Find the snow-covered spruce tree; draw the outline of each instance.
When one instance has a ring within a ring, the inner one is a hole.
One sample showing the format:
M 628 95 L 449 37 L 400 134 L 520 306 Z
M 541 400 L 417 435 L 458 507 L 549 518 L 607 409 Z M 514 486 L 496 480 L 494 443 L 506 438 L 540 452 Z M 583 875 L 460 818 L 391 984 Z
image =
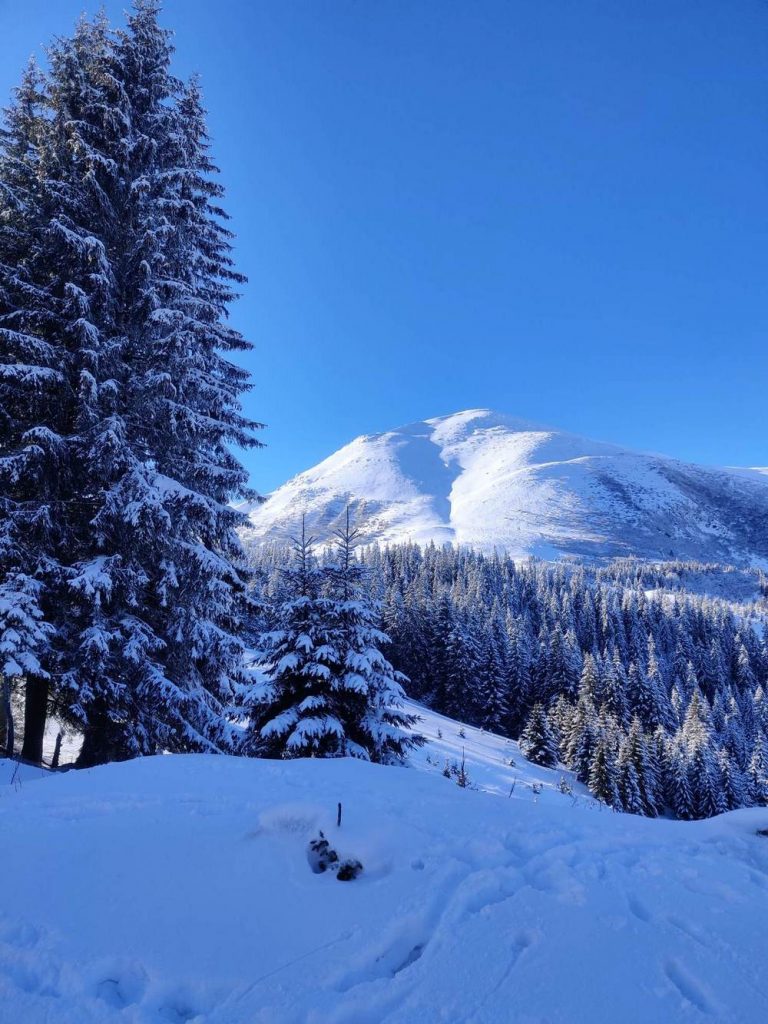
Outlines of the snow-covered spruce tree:
M 172 50 L 167 32 L 158 26 L 156 0 L 139 0 L 125 32 L 118 33 L 110 55 L 129 119 L 113 158 L 122 162 L 118 199 L 116 338 L 122 373 L 119 427 L 108 414 L 104 432 L 94 434 L 85 454 L 96 465 L 117 427 L 122 456 L 93 521 L 99 545 L 84 569 L 102 563 L 103 552 L 113 560 L 121 600 L 109 602 L 107 622 L 91 601 L 85 601 L 89 618 L 95 614 L 118 659 L 117 688 L 127 681 L 134 713 L 118 731 L 118 743 L 129 740 L 130 752 L 160 749 L 221 750 L 231 746 L 224 710 L 236 684 L 244 682 L 244 654 L 239 634 L 246 605 L 240 546 L 234 529 L 243 519 L 227 502 L 234 495 L 247 495 L 245 472 L 228 445 L 252 446 L 254 424 L 242 417 L 238 396 L 248 387 L 246 373 L 229 361 L 226 354 L 249 346 L 225 321 L 234 286 L 243 279 L 232 270 L 229 236 L 218 203 L 222 193 L 211 162 L 197 85 L 182 86 L 168 73 Z M 97 760 L 101 738 L 113 729 L 112 679 L 85 680 L 85 694 L 74 669 L 68 677 L 76 704 L 87 723 L 83 760 L 88 761 L 93 737 Z
M 520 749 L 526 758 L 536 764 L 546 767 L 553 767 L 557 764 L 558 756 L 556 740 L 548 721 L 544 707 L 540 704 L 535 704 L 520 738 Z
M 726 808 L 730 810 L 742 807 L 747 803 L 747 786 L 745 776 L 734 759 L 729 754 L 727 750 L 721 748 L 717 756 Z
M 333 682 L 338 675 L 340 653 L 335 645 L 333 603 L 323 592 L 326 575 L 318 565 L 313 548 L 313 541 L 302 522 L 301 536 L 294 541 L 291 563 L 283 569 L 280 589 L 282 598 L 275 612 L 274 628 L 260 639 L 260 653 L 265 666 L 262 678 L 248 689 L 242 708 L 248 717 L 248 726 L 242 746 L 244 753 L 265 757 L 340 756 L 345 735 L 343 722 L 337 713 Z
M 594 706 L 589 696 L 582 696 L 572 714 L 568 730 L 563 743 L 563 759 L 567 765 L 575 771 L 579 780 L 587 784 L 598 734 L 596 728 L 597 716 Z
M 507 629 L 509 636 L 509 650 L 510 654 L 508 698 L 510 706 L 509 711 L 509 730 L 511 736 L 518 736 L 520 732 L 530 705 L 531 685 L 530 662 L 531 658 L 530 639 L 525 627 L 516 621 L 508 611 L 507 616 Z
M 693 817 L 693 799 L 689 779 L 689 771 L 688 754 L 684 743 L 679 739 L 668 742 L 666 758 L 666 785 L 668 805 L 676 817 L 687 821 Z
M 169 74 L 171 50 L 168 33 L 159 27 L 155 0 L 138 0 L 126 30 L 113 35 L 104 19 L 80 23 L 72 39 L 59 40 L 50 52 L 50 72 L 43 86 L 46 126 L 40 158 L 45 191 L 37 206 L 44 225 L 40 261 L 29 270 L 37 294 L 52 296 L 53 322 L 44 320 L 45 305 L 27 290 L 29 333 L 43 342 L 55 337 L 64 355 L 54 366 L 64 378 L 56 428 L 45 440 L 62 464 L 57 473 L 55 558 L 57 591 L 49 595 L 46 617 L 55 627 L 55 647 L 47 670 L 55 675 L 55 698 L 84 733 L 82 765 L 158 750 L 222 750 L 232 745 L 224 711 L 244 673 L 240 631 L 246 599 L 236 527 L 242 519 L 227 502 L 246 493 L 245 474 L 228 445 L 252 445 L 254 424 L 242 417 L 238 397 L 248 384 L 225 354 L 248 346 L 225 322 L 238 275 L 232 270 L 228 235 L 222 221 L 197 88 L 183 86 Z
M 640 790 L 640 784 L 636 770 L 632 760 L 625 756 L 624 744 L 617 760 L 618 782 L 621 807 L 626 813 L 637 814 L 643 814 L 643 802 Z
M 251 689 L 246 705 L 251 718 L 245 748 L 248 753 L 276 757 L 315 756 L 329 757 L 350 756 L 390 764 L 401 760 L 420 739 L 406 731 L 417 719 L 403 710 L 403 676 L 394 670 L 379 648 L 389 640 L 377 627 L 378 611 L 364 588 L 365 569 L 354 559 L 355 536 L 347 514 L 345 526 L 337 533 L 334 559 L 321 568 L 314 557 L 312 537 L 308 537 L 303 523 L 301 536 L 294 543 L 294 563 L 284 571 L 285 599 L 278 610 L 277 628 L 263 638 L 264 680 Z
M 461 718 L 471 703 L 473 682 L 475 677 L 476 647 L 471 631 L 468 613 L 465 613 L 453 620 L 445 638 L 442 648 L 448 668 L 446 683 L 445 713 L 454 718 Z
M 62 526 L 56 502 L 67 482 L 67 457 L 62 435 L 66 428 L 68 352 L 59 325 L 60 296 L 55 287 L 57 254 L 47 210 L 52 198 L 48 163 L 42 158 L 49 148 L 50 123 L 47 117 L 43 75 L 30 64 L 5 115 L 0 137 L 0 671 L 6 698 L 13 684 L 25 687 L 24 758 L 40 761 L 51 675 L 51 625 L 45 620 L 55 603 L 51 597 L 62 577 L 55 550 Z M 12 739 L 13 722 L 6 721 L 6 739 Z M 6 719 L 10 714 L 10 701 L 6 699 Z
M 403 761 L 409 750 L 421 744 L 422 738 L 406 730 L 417 722 L 417 716 L 408 713 L 403 706 L 405 677 L 394 669 L 381 650 L 390 640 L 378 627 L 379 610 L 371 599 L 366 584 L 366 570 L 355 557 L 358 534 L 352 527 L 347 507 L 344 523 L 336 532 L 334 558 L 327 570 L 330 578 L 330 594 L 333 600 L 335 643 L 339 656 L 339 676 L 332 682 L 345 730 L 341 753 L 389 764 Z
M 425 604 L 419 610 L 423 632 L 423 644 L 420 656 L 424 664 L 426 697 L 437 705 L 445 707 L 454 702 L 452 691 L 455 687 L 456 681 L 452 673 L 453 666 L 449 663 L 450 654 L 446 642 L 456 624 L 454 611 L 448 598 L 444 596 L 433 609 Z
M 29 715 L 30 693 L 29 680 L 36 680 L 43 688 L 43 702 L 47 696 L 48 673 L 41 665 L 40 652 L 48 649 L 52 627 L 42 619 L 39 594 L 43 585 L 41 581 L 23 573 L 7 573 L 0 588 L 0 756 L 13 756 L 15 731 L 12 715 L 11 696 L 13 683 L 20 681 L 27 681 L 27 711 Z M 42 752 L 41 748 L 30 751 L 40 760 Z M 32 690 L 35 700 L 41 701 L 37 691 Z
M 618 790 L 615 761 L 610 742 L 605 735 L 601 735 L 598 739 L 593 751 L 588 780 L 590 790 L 597 799 L 616 809 L 621 809 L 621 799 Z
M 722 813 L 728 809 L 717 759 L 709 746 L 703 743 L 694 747 L 690 755 L 689 770 L 689 783 L 692 799 L 692 815 L 696 818 L 706 818 Z
M 655 757 L 651 755 L 646 737 L 641 728 L 639 719 L 635 717 L 622 745 L 619 758 L 619 765 L 624 761 L 633 766 L 641 798 L 641 811 L 632 813 L 641 813 L 651 817 L 656 816 L 663 807 L 663 800 L 660 794 L 660 785 L 658 775 L 658 767 L 655 762 Z
M 760 806 L 768 804 L 768 753 L 765 749 L 767 745 L 761 734 L 756 739 L 747 770 L 747 787 L 750 800 L 753 804 Z
M 505 730 L 509 716 L 507 655 L 508 641 L 499 615 L 494 615 L 489 627 L 484 630 L 479 646 L 475 674 L 475 683 L 479 700 L 479 714 L 481 727 L 489 732 L 501 733 Z

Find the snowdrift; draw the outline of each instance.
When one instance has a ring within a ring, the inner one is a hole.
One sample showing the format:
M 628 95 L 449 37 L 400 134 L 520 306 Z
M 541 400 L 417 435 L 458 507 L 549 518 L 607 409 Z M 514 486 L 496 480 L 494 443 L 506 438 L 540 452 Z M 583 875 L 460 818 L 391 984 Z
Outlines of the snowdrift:
M 0 902 L 0 1023 L 7 1024 L 158 1024 L 195 1021 L 207 1024 L 523 1024 L 577 1024 L 715 1021 L 754 1024 L 768 1019 L 768 973 L 765 966 L 768 872 L 768 809 L 740 811 L 697 824 L 649 820 L 612 813 L 594 802 L 564 773 L 529 766 L 513 743 L 426 712 L 420 729 L 430 738 L 410 769 L 381 767 L 351 760 L 272 762 L 199 755 L 157 757 L 49 777 L 28 770 L 0 789 L 3 848 L 3 887 Z M 332 873 L 312 874 L 306 845 L 322 828 L 341 855 L 359 858 L 365 869 L 357 880 L 342 884 Z M 468 788 L 441 773 L 464 753 Z M 341 829 L 335 827 L 338 801 L 344 806 Z

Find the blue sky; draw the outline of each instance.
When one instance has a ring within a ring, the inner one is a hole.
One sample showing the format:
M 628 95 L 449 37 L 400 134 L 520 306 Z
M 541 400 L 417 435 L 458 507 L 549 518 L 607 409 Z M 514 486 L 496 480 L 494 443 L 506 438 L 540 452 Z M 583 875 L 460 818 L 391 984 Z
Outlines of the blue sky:
M 178 74 L 200 71 L 237 242 L 236 259 L 250 280 L 232 318 L 257 347 L 248 361 L 256 387 L 246 400 L 249 413 L 269 424 L 266 450 L 246 455 L 254 486 L 266 491 L 356 436 L 468 407 L 485 406 L 607 440 L 709 463 L 768 464 L 766 251 L 768 240 L 768 6 L 760 0 L 386 0 L 166 0 L 164 21 L 176 31 Z M 0 0 L 0 96 L 7 98 L 28 55 L 98 4 L 78 0 Z M 115 21 L 126 4 L 104 5 Z

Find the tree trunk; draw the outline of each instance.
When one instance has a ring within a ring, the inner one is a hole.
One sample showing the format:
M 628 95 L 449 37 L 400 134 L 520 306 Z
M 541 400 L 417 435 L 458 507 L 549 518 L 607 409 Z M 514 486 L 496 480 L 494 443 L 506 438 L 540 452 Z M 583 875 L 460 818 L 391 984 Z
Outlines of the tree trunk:
M 114 724 L 107 720 L 96 719 L 85 728 L 82 747 L 76 762 L 76 768 L 86 768 L 98 765 L 127 759 L 130 755 L 122 749 Z
M 43 740 L 47 716 L 49 683 L 45 680 L 28 677 L 26 681 L 25 698 L 24 736 L 21 756 L 23 760 L 37 764 L 41 764 L 43 755 Z
M 7 676 L 0 676 L 0 756 L 13 757 L 15 750 L 15 732 L 11 700 L 11 683 Z
M 60 755 L 63 737 L 63 733 L 59 731 L 56 738 L 54 751 L 51 763 L 51 769 L 53 770 L 58 769 L 59 765 Z
M 108 761 L 108 755 L 105 748 L 103 731 L 95 725 L 89 725 L 84 729 L 83 742 L 76 763 L 77 768 L 88 768 Z
M 0 751 L 2 756 L 6 756 L 7 748 L 7 737 L 8 721 L 7 708 L 5 698 L 5 693 L 6 681 L 4 676 L 0 675 Z

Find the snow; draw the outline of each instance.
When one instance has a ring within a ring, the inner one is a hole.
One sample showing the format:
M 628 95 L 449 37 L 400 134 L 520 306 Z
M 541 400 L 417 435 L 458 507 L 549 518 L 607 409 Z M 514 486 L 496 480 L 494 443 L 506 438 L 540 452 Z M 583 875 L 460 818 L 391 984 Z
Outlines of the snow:
M 419 715 L 420 721 L 415 728 L 428 742 L 410 756 L 410 765 L 425 771 L 442 772 L 446 762 L 458 764 L 465 760 L 470 786 L 484 792 L 518 800 L 552 802 L 558 807 L 562 806 L 563 794 L 557 789 L 561 779 L 565 779 L 573 790 L 574 797 L 568 801 L 606 813 L 568 769 L 557 771 L 539 767 L 527 761 L 520 752 L 518 744 L 513 740 L 458 722 L 409 700 L 405 702 L 406 711 Z M 540 788 L 540 794 L 533 791 Z
M 768 548 L 759 524 L 768 512 L 766 477 L 758 472 L 694 466 L 661 455 L 638 453 L 478 408 L 423 421 L 380 434 L 360 437 L 278 489 L 263 503 L 247 509 L 253 527 L 244 534 L 245 543 L 286 539 L 295 533 L 302 514 L 307 516 L 308 527 L 322 542 L 329 537 L 346 505 L 351 504 L 366 541 L 468 544 L 483 550 L 502 549 L 514 557 L 602 559 L 630 555 L 657 560 L 677 559 L 768 565 Z
M 208 1024 L 545 1024 L 719 1021 L 755 1024 L 768 1014 L 764 943 L 768 895 L 768 839 L 755 834 L 768 826 L 768 810 L 747 810 L 692 824 L 609 813 L 576 788 L 573 797 L 557 790 L 562 773 L 528 766 L 513 743 L 422 710 L 427 745 L 414 756 L 414 769 L 383 767 L 353 759 L 274 762 L 205 755 L 163 756 L 48 776 L 23 768 L 13 784 L 0 785 L 4 880 L 0 914 L 0 1023 L 5 1024 L 163 1024 L 196 1020 Z M 359 858 L 363 875 L 348 884 L 310 870 L 306 846 L 321 828 L 342 857 Z M 460 758 L 463 750 L 471 788 L 463 789 L 440 773 L 445 760 Z M 343 804 L 341 829 L 336 828 L 337 801 Z

